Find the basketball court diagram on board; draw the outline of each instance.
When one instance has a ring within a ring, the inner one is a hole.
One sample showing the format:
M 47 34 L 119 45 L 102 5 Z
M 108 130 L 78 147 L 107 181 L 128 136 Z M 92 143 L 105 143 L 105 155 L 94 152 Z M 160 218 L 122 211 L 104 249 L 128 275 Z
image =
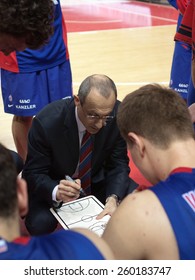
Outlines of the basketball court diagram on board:
M 62 226 L 63 228 L 68 229 L 74 228 L 77 227 L 82 227 L 87 228 L 94 232 L 100 236 L 101 236 L 105 228 L 107 223 L 110 218 L 109 214 L 105 216 L 101 219 L 100 220 L 96 219 L 97 215 L 104 209 L 104 205 L 95 197 L 91 195 L 86 197 L 78 199 L 74 201 L 66 203 L 63 204 L 61 208 L 57 209 L 51 208 L 50 210 Z

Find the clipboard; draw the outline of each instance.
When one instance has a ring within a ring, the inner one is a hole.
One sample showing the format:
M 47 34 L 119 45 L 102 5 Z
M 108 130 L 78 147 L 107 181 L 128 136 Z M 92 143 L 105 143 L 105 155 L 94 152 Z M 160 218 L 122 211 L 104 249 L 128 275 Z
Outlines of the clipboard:
M 93 231 L 100 236 L 103 234 L 105 228 L 107 223 L 110 218 L 110 215 L 105 215 L 102 219 L 98 220 L 96 218 L 99 213 L 104 209 L 104 205 L 94 196 L 93 195 L 89 195 L 89 196 L 81 198 L 78 199 L 71 202 L 66 203 L 62 204 L 61 208 L 57 209 L 53 208 L 50 208 L 51 213 L 52 213 L 61 225 L 63 228 L 67 230 L 72 228 L 79 227 L 87 228 Z

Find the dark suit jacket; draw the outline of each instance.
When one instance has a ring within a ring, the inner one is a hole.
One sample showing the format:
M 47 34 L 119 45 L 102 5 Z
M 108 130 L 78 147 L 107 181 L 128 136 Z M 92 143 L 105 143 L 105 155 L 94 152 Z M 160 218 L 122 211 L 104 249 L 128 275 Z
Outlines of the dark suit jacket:
M 56 101 L 46 106 L 33 120 L 32 126 L 29 133 L 28 146 L 28 154 L 23 173 L 23 177 L 27 180 L 30 201 L 34 200 L 38 202 L 45 201 L 49 207 L 52 206 L 52 192 L 55 186 L 67 175 L 72 176 L 77 166 L 79 158 L 79 140 L 77 123 L 75 117 L 75 107 L 73 98 Z M 94 147 L 92 155 L 92 193 L 104 203 L 107 196 L 111 194 L 117 194 L 121 200 L 125 196 L 128 191 L 131 181 L 129 177 L 129 160 L 127 154 L 127 149 L 126 144 L 120 135 L 116 122 L 116 117 L 97 133 L 93 135 L 94 139 Z M 115 115 L 120 102 L 117 100 L 114 110 Z
M 9 150 L 13 158 L 14 162 L 16 166 L 16 169 L 18 174 L 22 171 L 24 164 L 22 159 L 17 152 L 13 151 L 14 150 Z

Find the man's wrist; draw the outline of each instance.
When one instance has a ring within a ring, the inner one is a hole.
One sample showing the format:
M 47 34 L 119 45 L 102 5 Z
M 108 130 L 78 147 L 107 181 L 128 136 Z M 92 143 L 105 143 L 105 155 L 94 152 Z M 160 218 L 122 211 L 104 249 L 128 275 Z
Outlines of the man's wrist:
M 53 201 L 53 207 L 57 209 L 61 207 L 63 203 L 62 201 L 57 202 L 59 201 Z
M 120 205 L 120 200 L 118 196 L 114 194 L 109 195 L 106 199 L 105 203 L 107 203 L 108 202 L 110 198 L 114 198 L 118 207 L 119 203 Z

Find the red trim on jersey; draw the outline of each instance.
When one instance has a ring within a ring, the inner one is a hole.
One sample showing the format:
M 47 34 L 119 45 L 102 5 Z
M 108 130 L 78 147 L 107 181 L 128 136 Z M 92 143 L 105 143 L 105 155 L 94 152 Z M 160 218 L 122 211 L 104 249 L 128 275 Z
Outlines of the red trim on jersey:
M 22 237 L 19 237 L 15 239 L 14 239 L 13 243 L 20 244 L 24 244 L 24 245 L 28 243 L 30 241 L 31 237 L 26 237 L 20 236 Z
M 192 173 L 192 168 L 186 167 L 177 167 L 179 168 L 175 168 L 170 174 L 181 173 L 183 172 L 188 173 Z
M 172 174 L 185 172 L 186 173 L 192 173 L 192 168 L 186 167 L 177 167 L 179 168 L 175 168 L 170 174 L 170 175 Z M 139 185 L 136 189 L 138 191 L 142 191 L 149 188 L 150 187 L 152 186 Z
M 16 52 L 12 52 L 10 55 L 6 56 L 1 52 L 0 53 L 0 68 L 2 68 L 2 69 L 17 73 L 19 73 L 19 69 L 17 60 L 16 56 Z
M 151 185 L 152 186 L 140 185 L 136 188 L 136 191 L 142 191 L 150 188 L 151 187 L 153 186 Z
M 193 18 L 194 16 L 194 9 L 195 11 L 193 0 L 191 0 L 188 5 L 183 15 L 183 16 L 180 27 L 179 28 L 175 35 L 174 40 L 184 42 L 190 45 L 192 45 L 192 41 L 195 41 L 195 19 Z

